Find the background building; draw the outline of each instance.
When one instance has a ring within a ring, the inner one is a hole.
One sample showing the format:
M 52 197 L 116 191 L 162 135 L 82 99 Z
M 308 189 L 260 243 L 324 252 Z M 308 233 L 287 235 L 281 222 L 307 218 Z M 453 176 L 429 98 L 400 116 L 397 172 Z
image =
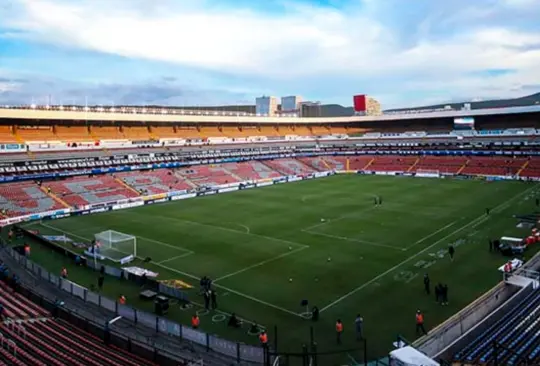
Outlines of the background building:
M 302 101 L 302 97 L 298 96 L 287 96 L 281 98 L 281 112 L 284 114 L 295 114 L 297 115 L 301 112 L 299 112 L 301 105 Z
M 381 107 L 380 103 L 376 100 L 366 95 L 354 95 L 353 98 L 353 103 L 354 111 L 355 115 L 368 115 L 373 116 L 382 114 Z
M 256 114 L 259 115 L 271 116 L 275 116 L 278 110 L 278 100 L 276 97 L 268 96 L 264 96 L 262 97 L 256 98 Z
M 323 113 L 321 103 L 319 102 L 301 102 L 300 107 L 299 116 L 303 117 L 314 118 L 319 117 L 323 117 Z

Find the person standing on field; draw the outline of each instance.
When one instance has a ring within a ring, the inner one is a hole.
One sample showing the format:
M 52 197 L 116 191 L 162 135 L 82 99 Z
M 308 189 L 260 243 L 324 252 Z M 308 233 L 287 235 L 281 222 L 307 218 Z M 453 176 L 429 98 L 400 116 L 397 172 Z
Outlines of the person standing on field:
M 448 305 L 448 287 L 445 283 L 443 286 L 442 284 L 442 305 Z
M 427 295 L 428 294 L 429 296 L 430 292 L 430 279 L 428 274 L 426 273 L 424 276 L 424 281 L 423 279 L 424 285 L 424 289 Z
M 358 341 L 363 339 L 363 318 L 358 314 L 355 320 L 355 326 L 357 339 Z
M 420 310 L 417 310 L 416 317 L 416 334 L 418 335 L 419 331 L 420 333 L 421 331 L 422 335 L 427 335 L 427 333 L 424 326 L 424 317 Z
M 339 346 L 342 342 L 341 337 L 342 339 L 342 334 L 344 329 L 343 324 L 339 318 L 336 323 L 336 331 L 337 343 Z
M 454 245 L 450 244 L 448 249 L 449 257 L 450 255 L 450 260 L 453 262 L 455 251 Z

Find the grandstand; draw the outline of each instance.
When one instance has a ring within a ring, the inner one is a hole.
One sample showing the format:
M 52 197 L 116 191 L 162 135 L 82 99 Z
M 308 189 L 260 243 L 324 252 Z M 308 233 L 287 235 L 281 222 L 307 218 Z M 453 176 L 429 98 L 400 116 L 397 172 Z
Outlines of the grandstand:
M 404 327 L 397 326 L 417 309 L 415 303 L 396 310 L 384 292 L 416 297 L 417 276 L 428 270 L 441 278 L 450 268 L 442 259 L 449 243 L 483 243 L 488 235 L 523 235 L 512 216 L 523 211 L 535 216 L 532 203 L 538 192 L 535 185 L 519 184 L 511 181 L 535 182 L 540 179 L 540 158 L 537 147 L 540 124 L 539 111 L 456 111 L 417 115 L 304 119 L 300 118 L 208 115 L 173 115 L 167 111 L 137 112 L 24 109 L 0 109 L 0 180 L 0 218 L 4 225 L 30 221 L 24 225 L 50 236 L 60 235 L 88 243 L 95 233 L 115 227 L 138 237 L 139 263 L 171 279 L 192 283 L 208 273 L 213 274 L 220 291 L 227 293 L 224 302 L 227 314 L 240 308 L 242 315 L 266 324 L 292 324 L 303 330 L 282 336 L 290 347 L 303 341 L 306 310 L 297 306 L 304 295 L 332 317 L 356 314 L 356 306 L 338 307 L 352 297 L 366 316 L 381 316 L 383 310 L 389 313 L 379 329 L 367 328 L 373 338 L 370 358 L 382 356 L 392 347 L 389 339 Z M 15 342 L 17 353 L 2 347 L 0 358 L 15 364 L 147 364 L 133 355 L 103 346 L 97 339 L 58 319 L 1 285 L 0 293 L 14 303 L 3 304 L 9 318 L 21 321 L 2 324 L 2 334 Z M 426 350 L 427 355 L 465 364 L 489 364 L 495 360 L 512 366 L 524 358 L 538 363 L 538 291 L 531 291 L 517 307 L 496 313 L 500 319 L 473 336 L 462 332 L 466 345 L 448 352 Z M 422 303 L 429 311 L 430 322 L 442 322 L 495 283 L 492 269 L 500 265 L 500 257 L 483 257 L 482 244 L 457 249 L 466 256 L 484 258 L 484 263 L 459 262 L 463 272 L 474 273 L 478 264 L 479 283 L 469 283 L 449 309 Z M 265 189 L 174 205 L 174 200 L 346 173 L 359 175 L 329 178 L 316 183 L 303 183 L 294 188 Z M 219 324 L 204 324 L 203 331 L 248 343 L 257 352 L 256 339 L 219 328 Z M 476 118 L 476 130 L 456 131 L 451 120 L 466 113 Z M 336 319 L 325 317 L 315 328 L 325 347 L 333 343 L 328 331 Z M 35 256 L 45 268 L 66 261 L 38 247 Z M 228 353 L 208 340 L 203 332 L 191 335 L 208 349 Z M 172 311 L 175 322 L 188 323 L 190 314 Z M 401 179 L 386 176 L 460 178 L 436 180 Z M 138 298 L 139 285 L 130 290 L 125 283 L 130 298 Z M 368 298 L 383 299 L 376 309 L 370 308 Z M 384 196 L 385 205 L 373 206 L 373 197 Z M 454 280 L 466 283 L 469 275 L 457 273 Z M 85 272 L 78 278 L 89 283 L 93 277 Z M 492 208 L 495 214 L 485 218 L 485 207 Z M 171 205 L 147 206 L 169 200 Z M 57 244 L 81 254 L 64 242 Z M 331 264 L 339 262 L 342 272 Z M 65 220 L 43 221 L 68 216 Z M 291 279 L 282 284 L 282 275 Z M 194 306 L 202 300 L 195 297 Z
M 53 317 L 50 312 L 32 302 L 19 293 L 15 292 L 4 282 L 0 280 L 0 292 L 4 320 L 0 325 L 1 338 L 3 347 L 0 348 L 0 361 L 4 364 L 25 366 L 30 365 L 91 365 L 95 366 L 102 365 L 118 366 L 123 365 L 139 366 L 144 365 L 155 365 L 155 363 L 128 352 L 114 345 L 105 345 L 102 339 L 71 324 L 59 318 Z M 2 272 L 6 266 L 2 264 Z

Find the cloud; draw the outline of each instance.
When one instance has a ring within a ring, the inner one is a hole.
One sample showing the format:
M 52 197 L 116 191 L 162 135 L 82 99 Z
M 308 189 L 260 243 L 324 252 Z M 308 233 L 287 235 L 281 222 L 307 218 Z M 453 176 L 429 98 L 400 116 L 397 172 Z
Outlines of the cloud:
M 215 1 L 161 0 L 11 0 L 11 6 L 0 8 L 0 21 L 9 37 L 70 49 L 93 52 L 172 65 L 201 73 L 215 73 L 241 79 L 240 83 L 230 85 L 230 89 L 255 90 L 259 88 L 271 93 L 289 94 L 294 93 L 308 94 L 311 98 L 343 102 L 354 91 L 375 95 L 386 105 L 458 97 L 467 98 L 481 95 L 499 97 L 513 96 L 521 86 L 540 84 L 540 24 L 540 2 L 532 0 L 479 0 L 474 2 L 458 0 L 448 2 L 424 0 L 357 0 L 335 2 L 333 6 L 324 6 L 314 1 L 290 2 L 265 1 L 263 9 L 258 8 L 258 1 L 232 1 L 228 3 Z M 485 70 L 515 70 L 514 72 L 492 75 Z M 137 91 L 138 96 L 149 98 L 147 94 Z M 223 86 L 216 74 L 215 83 Z
M 11 80 L 0 77 L 0 104 L 5 105 L 30 104 L 34 103 L 44 105 L 50 104 L 69 105 L 75 104 L 80 105 L 87 103 L 93 105 L 177 105 L 195 106 L 214 105 L 223 105 L 233 102 L 237 104 L 246 104 L 248 99 L 246 95 L 222 90 L 212 90 L 194 89 L 183 85 L 174 80 L 159 79 L 145 83 L 135 84 L 101 83 L 91 85 L 58 79 L 47 79 L 39 78 Z

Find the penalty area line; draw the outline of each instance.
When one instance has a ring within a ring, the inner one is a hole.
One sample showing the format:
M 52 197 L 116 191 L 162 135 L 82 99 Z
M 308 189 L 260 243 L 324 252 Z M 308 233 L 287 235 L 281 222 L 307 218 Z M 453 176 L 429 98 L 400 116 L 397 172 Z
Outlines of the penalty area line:
M 286 257 L 299 252 L 308 248 L 310 247 L 308 246 L 304 246 L 298 248 L 276 256 L 266 260 L 256 263 L 252 265 L 231 273 L 220 277 L 214 280 L 214 283 L 231 277 L 241 273 L 245 272 L 254 268 L 260 267 L 267 264 Z
M 218 284 L 214 284 L 215 287 L 229 292 L 235 294 L 239 296 L 258 303 L 282 312 L 292 315 L 296 317 L 303 318 L 301 315 L 292 311 L 265 301 L 229 288 Z M 200 277 L 194 275 L 189 273 L 180 271 L 176 269 L 154 262 L 154 265 L 184 276 L 191 279 L 199 281 Z M 64 230 L 63 233 L 72 235 L 73 237 L 77 237 L 81 239 L 89 241 L 89 239 L 71 232 Z M 50 226 L 51 229 L 62 231 L 58 228 Z M 50 227 L 47 224 L 40 223 L 46 227 Z M 138 259 L 143 259 L 145 258 L 138 257 Z
M 178 259 L 180 259 L 194 254 L 194 252 L 187 252 L 181 255 L 175 256 L 171 258 L 159 262 L 155 262 L 155 264 L 161 264 Z
M 285 313 L 292 315 L 296 317 L 303 318 L 302 315 L 292 311 L 284 308 L 265 301 L 229 288 L 216 283 L 214 283 L 214 287 L 227 291 L 231 293 L 266 306 Z M 196 276 L 177 270 L 176 269 L 159 264 L 154 264 L 175 273 L 177 273 L 196 280 L 200 280 L 200 278 Z

